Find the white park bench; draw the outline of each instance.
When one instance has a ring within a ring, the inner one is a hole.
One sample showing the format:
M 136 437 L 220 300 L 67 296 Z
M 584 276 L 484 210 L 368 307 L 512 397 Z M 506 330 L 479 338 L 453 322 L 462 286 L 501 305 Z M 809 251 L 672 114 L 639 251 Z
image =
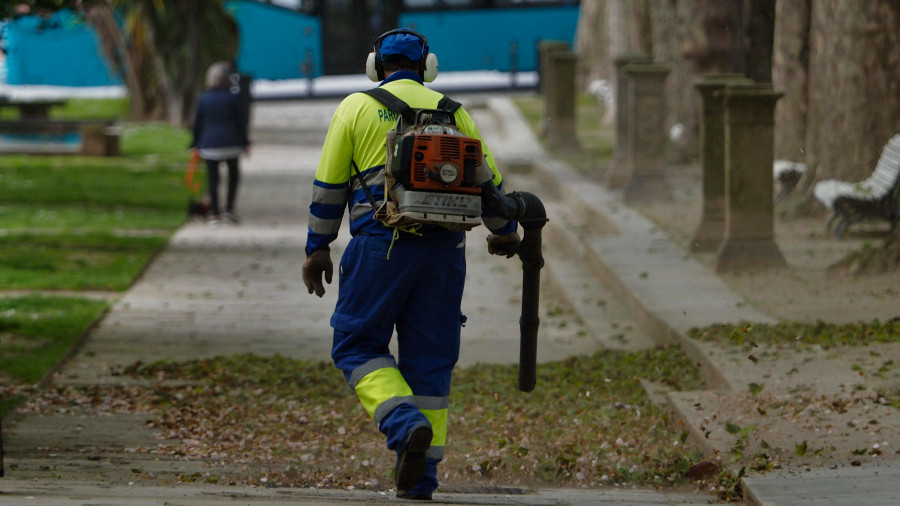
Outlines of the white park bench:
M 786 198 L 794 189 L 807 169 L 807 164 L 800 162 L 796 162 L 784 160 L 775 160 L 773 166 L 773 173 L 774 179 L 780 183 L 781 188 L 775 199 L 776 203 L 780 202 Z
M 898 222 L 898 200 L 900 200 L 900 186 L 898 182 L 900 174 L 900 133 L 890 139 L 883 150 L 873 173 L 866 179 L 859 182 L 849 182 L 831 179 L 818 182 L 814 188 L 814 194 L 817 200 L 834 212 L 828 223 L 828 228 L 833 230 L 836 236 L 841 238 L 851 224 L 862 221 L 876 219 L 889 221 L 892 230 Z

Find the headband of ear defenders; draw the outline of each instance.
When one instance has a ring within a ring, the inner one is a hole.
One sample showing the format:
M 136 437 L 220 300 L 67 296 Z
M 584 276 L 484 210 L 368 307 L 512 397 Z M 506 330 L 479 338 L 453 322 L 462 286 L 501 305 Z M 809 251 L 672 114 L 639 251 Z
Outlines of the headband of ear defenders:
M 386 32 L 377 38 L 374 45 L 373 52 L 369 53 L 366 63 L 366 75 L 374 82 L 378 82 L 384 79 L 383 59 L 385 55 L 397 54 L 405 56 L 411 60 L 419 63 L 418 71 L 424 82 L 433 82 L 438 73 L 438 61 L 437 56 L 429 51 L 429 46 L 425 37 L 409 29 L 401 28 Z M 411 37 L 401 37 L 407 35 Z

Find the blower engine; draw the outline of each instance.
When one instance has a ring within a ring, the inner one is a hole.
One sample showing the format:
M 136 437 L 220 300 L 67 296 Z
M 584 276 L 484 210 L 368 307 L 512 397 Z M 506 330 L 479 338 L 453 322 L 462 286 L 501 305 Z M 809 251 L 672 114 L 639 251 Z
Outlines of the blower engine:
M 481 141 L 465 136 L 456 128 L 453 114 L 445 110 L 425 110 L 417 111 L 415 125 L 409 131 L 401 135 L 396 131 L 389 132 L 387 142 L 394 145 L 388 164 L 391 178 L 390 191 L 394 196 L 399 212 L 407 216 L 429 222 L 444 222 L 472 228 L 481 223 L 481 187 L 476 178 L 476 170 L 482 159 Z

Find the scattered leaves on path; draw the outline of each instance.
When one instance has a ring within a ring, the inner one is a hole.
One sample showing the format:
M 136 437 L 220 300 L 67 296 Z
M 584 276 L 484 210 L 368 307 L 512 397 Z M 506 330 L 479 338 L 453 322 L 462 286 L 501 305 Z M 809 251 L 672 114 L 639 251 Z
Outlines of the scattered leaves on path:
M 393 486 L 393 456 L 337 370 L 330 364 L 273 357 L 243 355 L 195 361 L 136 364 L 120 372 L 150 386 L 67 388 L 28 393 L 29 400 L 19 408 L 25 411 L 46 412 L 81 410 L 96 412 L 147 412 L 147 428 L 160 433 L 160 444 L 133 451 L 207 462 L 208 474 L 178 476 L 179 480 L 285 486 L 387 490 Z M 701 459 L 698 451 L 686 446 L 686 433 L 673 423 L 665 410 L 651 403 L 639 383 L 642 378 L 678 391 L 702 387 L 694 365 L 675 346 L 631 353 L 609 351 L 540 366 L 536 391 L 524 394 L 516 389 L 516 367 L 481 365 L 455 371 L 446 457 L 439 470 L 444 489 L 496 486 L 603 487 L 607 486 L 718 487 L 717 482 L 697 482 L 698 471 L 689 472 Z

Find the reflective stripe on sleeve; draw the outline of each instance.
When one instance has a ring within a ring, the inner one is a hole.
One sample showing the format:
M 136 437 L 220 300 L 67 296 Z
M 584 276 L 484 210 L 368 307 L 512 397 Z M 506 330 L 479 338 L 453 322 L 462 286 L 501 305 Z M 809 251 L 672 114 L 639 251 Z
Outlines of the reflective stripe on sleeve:
M 363 188 L 359 181 L 359 177 L 354 177 L 351 181 L 350 186 L 353 203 L 350 212 L 350 219 L 352 223 L 372 213 L 373 209 L 372 205 L 369 199 L 370 194 L 378 206 L 384 200 L 384 166 L 380 165 L 361 173 L 362 179 L 368 189 L 368 194 Z
M 336 205 L 342 207 L 347 203 L 348 188 L 345 184 L 338 188 L 315 185 L 313 187 L 313 192 L 312 201 L 316 203 L 328 205 Z
M 349 192 L 349 187 L 346 183 L 338 184 L 329 184 L 318 181 L 314 181 L 312 201 L 310 205 L 308 224 L 311 234 L 328 237 L 335 236 L 339 232 Z
M 339 232 L 342 220 L 340 218 L 336 219 L 321 219 L 311 215 L 308 219 L 308 227 L 313 233 L 321 235 L 335 235 Z
M 351 222 L 355 222 L 357 220 L 366 216 L 371 213 L 372 213 L 373 209 L 371 205 L 368 201 L 363 201 L 358 203 L 354 204 L 350 213 L 350 218 Z
M 376 187 L 384 185 L 384 165 L 380 165 L 362 172 L 361 173 L 362 178 L 366 185 L 370 187 Z M 350 186 L 353 191 L 361 189 L 358 177 L 355 174 L 351 181 Z

